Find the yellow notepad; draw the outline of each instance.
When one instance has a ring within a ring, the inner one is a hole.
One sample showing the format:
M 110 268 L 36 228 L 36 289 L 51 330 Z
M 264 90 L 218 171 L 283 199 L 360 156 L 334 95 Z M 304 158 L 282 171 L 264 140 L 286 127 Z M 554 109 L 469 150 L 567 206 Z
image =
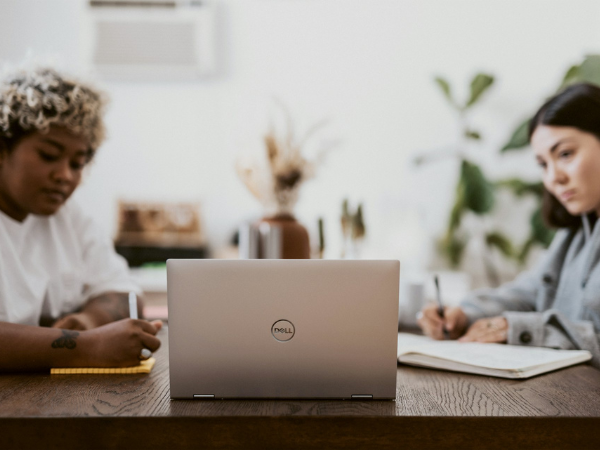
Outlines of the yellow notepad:
M 52 374 L 131 374 L 150 373 L 156 361 L 154 357 L 141 362 L 137 366 L 118 368 L 52 368 L 50 372 Z

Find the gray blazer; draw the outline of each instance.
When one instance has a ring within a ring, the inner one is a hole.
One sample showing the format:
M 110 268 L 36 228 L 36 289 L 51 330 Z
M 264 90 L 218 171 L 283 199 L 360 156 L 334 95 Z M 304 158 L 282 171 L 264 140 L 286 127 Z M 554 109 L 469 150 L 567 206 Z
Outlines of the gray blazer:
M 481 318 L 502 315 L 507 319 L 509 326 L 507 340 L 507 344 L 558 348 L 563 349 L 587 349 L 594 355 L 591 364 L 600 369 L 600 226 L 595 226 L 593 234 L 589 234 L 589 225 L 577 230 L 560 230 L 556 235 L 543 261 L 532 271 L 523 273 L 513 281 L 495 289 L 486 289 L 474 291 L 460 304 L 471 322 Z

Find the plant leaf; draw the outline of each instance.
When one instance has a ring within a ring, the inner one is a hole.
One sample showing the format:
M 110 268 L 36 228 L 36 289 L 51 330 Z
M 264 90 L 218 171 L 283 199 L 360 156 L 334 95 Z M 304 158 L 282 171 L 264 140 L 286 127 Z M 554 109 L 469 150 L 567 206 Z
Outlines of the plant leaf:
M 527 119 L 519 125 L 513 133 L 508 143 L 502 147 L 501 152 L 505 152 L 509 150 L 513 150 L 520 149 L 526 147 L 529 143 L 529 125 L 530 119 Z
M 476 103 L 483 93 L 492 85 L 494 81 L 494 77 L 490 75 L 482 73 L 478 73 L 473 79 L 471 83 L 471 94 L 469 99 L 465 105 L 465 109 L 471 106 Z
M 442 240 L 439 245 L 440 250 L 447 260 L 452 268 L 457 268 L 460 264 L 467 244 L 466 240 L 459 237 L 454 233 L 448 233 Z
M 454 231 L 459 228 L 462 220 L 463 208 L 462 202 L 457 201 L 452 209 L 450 216 L 449 225 L 449 231 Z
M 517 260 L 520 265 L 524 265 L 529 254 L 531 249 L 535 243 L 535 241 L 531 236 L 524 244 L 519 252 L 517 256 Z
M 584 60 L 580 66 L 578 71 L 579 77 L 577 81 L 591 83 L 596 85 L 600 85 L 600 55 L 588 55 Z
M 465 192 L 464 185 L 460 177 L 456 190 L 456 196 L 455 203 L 451 211 L 450 216 L 448 228 L 448 233 L 452 233 L 457 230 L 460 226 L 464 210 L 465 202 Z
M 461 180 L 464 186 L 464 195 L 465 207 L 470 210 L 479 215 L 485 214 L 491 210 L 494 204 L 494 194 L 493 185 L 487 180 L 478 166 L 463 159 L 461 170 Z
M 572 65 L 567 71 L 564 76 L 561 84 L 558 90 L 562 90 L 565 86 L 581 81 L 580 70 L 580 65 Z
M 517 197 L 521 197 L 527 194 L 531 194 L 541 199 L 543 195 L 543 183 L 539 182 L 529 183 L 517 178 L 513 178 L 511 179 L 501 180 L 494 183 L 495 186 L 499 188 L 507 188 L 513 192 Z
M 478 140 L 482 139 L 481 138 L 481 136 L 479 132 L 472 130 L 467 130 L 469 129 L 465 130 L 465 137 L 469 139 Z
M 442 91 L 447 100 L 449 101 L 451 105 L 456 106 L 456 104 L 453 98 L 452 99 L 451 89 L 449 84 L 444 78 L 437 76 L 439 77 L 435 77 L 434 81 L 435 81 Z
M 493 232 L 486 234 L 486 244 L 490 247 L 494 247 L 498 249 L 505 256 L 509 258 L 513 258 L 515 253 L 514 250 L 513 245 L 509 239 L 505 236 L 499 232 Z
M 465 199 L 464 194 L 465 190 L 462 178 L 459 178 L 456 190 L 456 195 L 455 202 L 450 214 L 448 228 L 445 237 L 440 241 L 439 246 L 440 251 L 446 258 L 452 268 L 456 268 L 460 264 L 466 243 L 463 239 L 458 238 L 457 233 L 462 221 L 462 216 L 464 212 Z
M 535 242 L 540 244 L 546 248 L 549 246 L 554 236 L 555 232 L 547 227 L 546 226 L 543 220 L 542 214 L 541 207 L 533 213 L 530 220 L 531 230 L 531 237 Z

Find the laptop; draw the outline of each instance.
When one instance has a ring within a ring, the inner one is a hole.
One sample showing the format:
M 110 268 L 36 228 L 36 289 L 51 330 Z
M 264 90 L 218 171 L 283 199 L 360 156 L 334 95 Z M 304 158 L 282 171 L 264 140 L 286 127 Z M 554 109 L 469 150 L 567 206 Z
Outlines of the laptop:
M 171 398 L 192 399 L 290 398 L 302 399 L 395 399 L 396 393 L 399 280 L 399 260 L 186 260 L 172 259 L 167 261 L 168 292 L 170 389 Z

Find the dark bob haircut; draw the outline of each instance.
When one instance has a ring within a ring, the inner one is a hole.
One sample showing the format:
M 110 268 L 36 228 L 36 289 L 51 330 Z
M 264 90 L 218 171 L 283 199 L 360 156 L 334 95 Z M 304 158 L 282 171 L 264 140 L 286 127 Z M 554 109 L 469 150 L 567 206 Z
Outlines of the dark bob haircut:
M 539 125 L 567 127 L 573 127 L 593 135 L 600 141 L 600 87 L 589 84 L 582 83 L 569 86 L 547 101 L 537 112 L 529 124 L 529 139 Z M 551 227 L 564 228 L 578 228 L 582 225 L 581 216 L 572 216 L 557 199 L 544 188 L 542 210 L 542 215 L 547 225 Z M 590 217 L 592 221 L 596 221 L 596 214 L 591 212 Z

